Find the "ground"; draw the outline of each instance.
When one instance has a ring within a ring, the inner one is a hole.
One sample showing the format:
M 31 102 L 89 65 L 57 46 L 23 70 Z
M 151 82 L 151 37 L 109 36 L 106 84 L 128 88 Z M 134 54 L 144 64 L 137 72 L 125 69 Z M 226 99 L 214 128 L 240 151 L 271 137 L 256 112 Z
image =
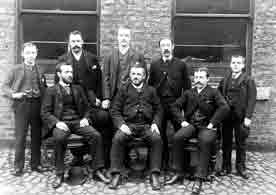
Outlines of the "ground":
M 14 152 L 12 148 L 0 149 L 0 195 L 89 195 L 111 195 L 115 194 L 122 195 L 140 195 L 163 194 L 168 194 L 181 195 L 190 194 L 193 182 L 185 179 L 182 184 L 176 184 L 172 186 L 162 186 L 161 191 L 157 192 L 151 190 L 151 186 L 147 177 L 145 180 L 131 179 L 124 184 L 120 186 L 118 190 L 110 190 L 105 184 L 93 180 L 90 176 L 86 183 L 81 186 L 70 186 L 65 183 L 57 190 L 51 189 L 51 182 L 53 178 L 53 167 L 51 167 L 49 171 L 42 174 L 31 172 L 28 164 L 30 157 L 28 150 L 26 153 L 26 162 L 23 177 L 14 177 L 11 173 L 13 166 L 13 160 Z M 231 176 L 218 177 L 211 183 L 205 183 L 203 187 L 204 191 L 200 194 L 214 195 L 212 194 L 221 195 L 234 194 L 241 195 L 245 194 L 254 195 L 272 195 L 276 194 L 276 152 L 247 152 L 247 165 L 250 175 L 250 179 L 245 180 L 235 175 L 235 169 Z M 163 180 L 164 176 L 162 175 L 161 179 Z

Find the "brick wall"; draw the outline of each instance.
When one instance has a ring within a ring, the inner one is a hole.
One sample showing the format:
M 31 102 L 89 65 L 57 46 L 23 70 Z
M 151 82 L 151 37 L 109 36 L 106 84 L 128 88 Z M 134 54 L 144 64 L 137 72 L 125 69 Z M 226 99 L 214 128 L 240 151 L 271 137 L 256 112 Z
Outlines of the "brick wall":
M 255 3 L 254 39 L 253 44 L 253 54 L 252 75 L 254 76 L 258 86 L 268 86 L 272 87 L 270 99 L 269 101 L 258 101 L 256 108 L 256 112 L 253 126 L 251 134 L 249 141 L 252 144 L 270 146 L 276 146 L 276 133 L 275 129 L 276 125 L 276 84 L 275 86 L 276 78 L 276 0 L 256 0 Z
M 16 45 L 16 15 L 16 9 L 15 0 L 0 0 L 0 85 L 2 84 L 4 76 L 6 75 L 7 71 L 11 68 L 15 61 L 16 57 L 15 47 Z M 7 105 L 10 103 L 6 99 L 2 98 L 2 92 L 0 89 L 0 139 L 12 139 L 14 134 L 13 131 L 13 117 L 12 113 L 10 109 Z
M 100 17 L 100 50 L 101 56 L 105 55 L 109 49 L 116 45 L 117 28 L 121 25 L 126 25 L 130 26 L 133 32 L 132 37 L 133 41 L 132 43 L 133 47 L 142 52 L 149 59 L 159 54 L 158 45 L 158 41 L 160 37 L 169 36 L 171 32 L 171 28 L 172 0 L 164 0 L 160 1 L 154 0 L 101 0 Z M 276 54 L 276 0 L 256 0 L 255 18 L 253 50 L 253 58 L 252 73 L 256 80 L 258 86 L 272 86 L 271 97 L 268 101 L 258 101 L 255 114 L 249 142 L 252 145 L 276 147 L 276 132 L 274 128 L 276 125 L 276 85 L 273 86 L 276 80 Z M 16 57 L 15 46 L 16 48 L 16 13 L 15 0 L 0 0 L 0 85 L 2 84 L 3 78 L 10 67 L 14 64 Z M 13 116 L 8 106 L 8 102 L 0 96 L 0 139 L 13 139 Z M 0 95 L 2 94 L 0 89 Z

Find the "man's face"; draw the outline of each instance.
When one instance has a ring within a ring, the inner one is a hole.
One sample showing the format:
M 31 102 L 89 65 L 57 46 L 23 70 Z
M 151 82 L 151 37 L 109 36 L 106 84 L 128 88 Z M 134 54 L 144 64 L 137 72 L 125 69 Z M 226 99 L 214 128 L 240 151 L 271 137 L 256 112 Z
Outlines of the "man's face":
M 35 61 L 37 56 L 37 48 L 33 46 L 27 46 L 27 48 L 26 46 L 22 52 L 22 54 L 23 60 L 26 65 L 31 65 L 29 66 L 33 65 L 31 66 L 35 65 Z
M 123 28 L 119 28 L 118 33 L 118 44 L 123 47 L 129 47 L 130 43 L 131 37 L 130 29 Z
M 57 73 L 60 80 L 61 81 L 62 81 L 67 84 L 71 84 L 73 79 L 73 71 L 72 66 L 68 65 L 62 65 L 61 68 L 61 72 L 59 72 Z
M 71 50 L 75 53 L 79 53 L 81 51 L 83 43 L 83 41 L 82 37 L 78 34 L 74 35 L 75 34 L 71 34 L 69 38 L 69 45 Z
M 231 68 L 234 73 L 238 73 L 242 72 L 242 70 L 245 66 L 244 62 L 244 58 L 241 56 L 239 57 L 232 57 L 230 65 Z
M 132 67 L 130 70 L 130 76 L 129 74 L 131 82 L 135 85 L 138 86 L 145 80 L 145 72 L 144 68 L 138 67 Z
M 169 39 L 162 39 L 160 42 L 160 47 L 162 56 L 167 58 L 171 56 L 173 52 L 174 46 L 172 43 L 173 42 Z
M 194 73 L 194 78 L 195 88 L 196 86 L 199 90 L 200 89 L 204 88 L 207 84 L 209 80 L 208 76 L 207 78 L 207 73 L 204 71 L 198 71 Z

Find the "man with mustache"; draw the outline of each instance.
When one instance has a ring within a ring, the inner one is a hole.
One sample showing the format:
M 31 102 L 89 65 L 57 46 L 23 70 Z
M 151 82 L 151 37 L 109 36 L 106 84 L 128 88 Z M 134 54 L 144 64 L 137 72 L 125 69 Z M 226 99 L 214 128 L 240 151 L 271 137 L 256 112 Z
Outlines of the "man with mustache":
M 33 171 L 41 172 L 45 169 L 40 165 L 40 159 L 41 153 L 40 149 L 41 143 L 41 121 L 40 114 L 41 98 L 46 87 L 45 78 L 40 72 L 36 62 L 38 51 L 36 45 L 30 42 L 28 42 L 23 44 L 23 48 L 21 54 L 23 58 L 23 63 L 15 66 L 4 81 L 2 86 L 4 96 L 8 97 L 13 102 L 12 107 L 14 111 L 15 131 L 15 151 L 14 170 L 13 175 L 17 176 L 21 176 L 23 172 L 25 160 L 25 155 L 26 137 L 30 125 L 31 137 L 31 159 L 30 163 L 32 172 Z
M 55 154 L 56 176 L 54 179 L 52 184 L 53 188 L 59 188 L 64 180 L 64 171 L 65 167 L 64 162 L 65 153 L 67 145 L 67 139 L 72 133 L 83 136 L 83 137 L 87 142 L 89 146 L 89 154 L 93 157 L 92 166 L 95 175 L 103 181 L 107 183 L 110 181 L 103 175 L 102 170 L 104 167 L 103 152 L 102 137 L 100 133 L 90 125 L 91 122 L 89 118 L 89 109 L 86 96 L 82 88 L 78 85 L 72 84 L 73 78 L 73 69 L 71 65 L 66 62 L 60 62 L 56 68 L 56 73 L 59 79 L 58 83 L 47 89 L 47 90 L 42 103 L 41 112 L 42 119 L 47 128 L 45 134 L 50 134 L 54 137 L 55 143 Z
M 186 90 L 191 88 L 191 82 L 189 77 L 187 68 L 186 64 L 179 59 L 173 56 L 174 45 L 172 40 L 169 38 L 164 38 L 159 41 L 159 44 L 161 52 L 161 57 L 151 63 L 149 78 L 148 83 L 156 88 L 158 94 L 161 100 L 162 105 L 164 110 L 164 117 L 162 122 L 161 135 L 163 140 L 164 146 L 163 156 L 164 160 L 164 168 L 167 168 L 168 158 L 169 154 L 168 149 L 168 142 L 166 132 L 168 119 L 173 123 L 174 128 L 177 128 L 169 108 L 170 104 L 174 103 L 177 98 L 181 96 L 181 93 Z
M 176 132 L 173 137 L 172 156 L 172 169 L 175 173 L 169 181 L 167 181 L 167 184 L 172 184 L 178 181 L 183 167 L 183 160 L 182 156 L 183 152 L 183 145 L 191 138 L 196 136 L 199 140 L 199 161 L 195 176 L 196 178 L 194 189 L 194 193 L 197 194 L 203 181 L 206 180 L 208 173 L 208 168 L 212 145 L 214 144 L 217 135 L 216 128 L 219 123 L 223 120 L 228 113 L 229 108 L 225 100 L 218 90 L 215 89 L 208 85 L 209 77 L 209 73 L 207 67 L 203 67 L 197 69 L 194 73 L 194 79 L 195 87 L 189 90 L 185 91 L 181 97 L 177 99 L 175 103 L 170 106 L 171 112 L 177 123 L 180 128 Z M 183 116 L 182 110 L 184 110 L 184 114 Z
M 160 173 L 162 156 L 160 155 L 162 151 L 162 141 L 159 129 L 161 124 L 162 108 L 159 97 L 158 97 L 154 88 L 149 86 L 145 83 L 146 77 L 146 67 L 144 63 L 136 62 L 131 65 L 129 75 L 131 82 L 121 87 L 113 100 L 110 111 L 114 124 L 117 130 L 112 142 L 111 157 L 111 168 L 112 180 L 109 187 L 112 189 L 116 189 L 119 183 L 120 177 L 124 167 L 124 160 L 127 143 L 131 142 L 135 138 L 142 138 L 150 148 L 150 154 L 149 152 L 150 159 L 149 164 L 151 176 L 151 184 L 153 190 L 160 190 L 160 184 L 159 177 Z
M 75 30 L 75 31 L 70 32 L 69 36 L 68 45 L 68 51 L 63 55 L 59 57 L 59 61 L 65 61 L 72 65 L 73 69 L 73 84 L 78 84 L 83 88 L 89 102 L 91 106 L 90 117 L 94 127 L 100 131 L 104 138 L 105 162 L 107 169 L 109 165 L 109 151 L 111 143 L 112 135 L 110 132 L 111 127 L 107 124 L 111 124 L 111 120 L 108 112 L 102 109 L 101 110 L 102 88 L 102 75 L 101 68 L 99 64 L 96 56 L 83 48 L 84 41 L 81 32 Z M 77 155 L 76 154 L 73 163 L 78 163 L 82 162 L 81 156 Z M 73 150 L 73 154 L 78 152 Z

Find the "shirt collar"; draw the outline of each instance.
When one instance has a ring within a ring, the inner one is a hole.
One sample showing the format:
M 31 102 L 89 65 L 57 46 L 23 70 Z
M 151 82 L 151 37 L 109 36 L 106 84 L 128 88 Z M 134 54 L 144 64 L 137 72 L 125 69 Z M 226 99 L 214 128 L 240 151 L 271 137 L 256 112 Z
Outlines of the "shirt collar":
M 163 55 L 162 58 L 163 62 L 170 61 L 172 60 L 173 56 L 171 55 L 167 58 L 166 59 Z
M 66 83 L 60 81 L 59 83 L 62 87 L 66 88 L 64 87 L 70 87 L 70 84 L 66 84 Z
M 232 72 L 232 78 L 236 79 L 243 73 L 241 72 L 237 73 L 239 74 L 233 74 Z
M 123 47 L 119 46 L 119 52 L 124 55 L 129 51 L 130 47 L 129 46 L 127 47 Z
M 76 53 L 72 52 L 72 54 L 77 61 L 79 61 L 82 55 L 83 51 L 82 50 L 78 53 Z
M 143 87 L 144 83 L 143 82 L 138 86 L 137 86 L 131 83 L 134 88 L 138 90 L 141 90 Z

